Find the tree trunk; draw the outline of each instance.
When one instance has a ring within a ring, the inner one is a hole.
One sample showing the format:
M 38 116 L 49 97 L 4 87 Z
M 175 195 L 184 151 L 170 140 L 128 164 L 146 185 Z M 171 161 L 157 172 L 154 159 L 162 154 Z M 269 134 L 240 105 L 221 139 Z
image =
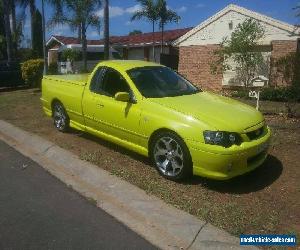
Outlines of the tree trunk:
M 155 26 L 155 22 L 153 19 L 152 24 L 152 46 L 153 60 L 155 63 L 155 39 L 154 34 Z
M 5 31 L 6 44 L 7 50 L 7 58 L 9 62 L 11 62 L 13 57 L 12 44 L 12 39 L 10 26 L 9 13 L 9 3 L 7 0 L 3 0 L 4 19 Z
M 47 75 L 48 69 L 48 60 L 46 44 L 45 31 L 46 33 L 45 25 L 45 21 L 44 4 L 44 0 L 42 0 L 42 24 L 43 40 L 43 51 L 44 63 L 44 67 L 43 74 L 46 75 Z
M 15 2 L 14 0 L 13 0 L 10 1 L 11 5 L 11 11 L 12 25 L 11 29 L 12 29 L 13 40 L 13 44 L 14 54 L 16 54 L 17 50 L 17 43 L 18 45 L 17 37 L 18 39 L 17 34 L 16 21 L 16 17 Z
M 161 53 L 163 53 L 164 39 L 164 26 L 162 23 L 161 28 Z
M 86 32 L 86 28 L 84 23 L 81 24 L 82 30 L 82 53 L 83 65 L 83 69 L 85 73 L 87 70 L 87 45 Z
M 80 23 L 78 26 L 78 43 L 81 43 L 82 41 L 82 31 Z
M 104 59 L 107 60 L 109 59 L 109 2 L 108 0 L 104 0 Z
M 33 48 L 34 32 L 34 30 L 33 26 L 34 28 L 35 15 L 35 11 L 36 7 L 35 6 L 35 2 L 34 0 L 30 0 L 29 3 L 30 12 L 31 20 L 31 48 Z

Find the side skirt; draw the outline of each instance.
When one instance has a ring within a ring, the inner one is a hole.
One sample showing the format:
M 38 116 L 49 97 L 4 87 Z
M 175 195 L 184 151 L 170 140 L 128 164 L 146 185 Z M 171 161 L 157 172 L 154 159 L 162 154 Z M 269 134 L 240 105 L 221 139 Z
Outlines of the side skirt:
M 135 152 L 144 156 L 148 157 L 148 149 L 144 147 L 138 145 L 121 139 L 119 138 L 94 129 L 83 125 L 78 123 L 71 120 L 70 123 L 70 127 L 74 128 L 75 129 L 87 132 L 101 138 L 121 146 Z

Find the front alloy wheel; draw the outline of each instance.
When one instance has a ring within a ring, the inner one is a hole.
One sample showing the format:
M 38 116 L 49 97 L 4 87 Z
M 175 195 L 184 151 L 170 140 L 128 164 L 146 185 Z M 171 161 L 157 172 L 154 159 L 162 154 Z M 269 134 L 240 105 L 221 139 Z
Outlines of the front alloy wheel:
M 173 180 L 177 180 L 181 179 L 191 173 L 192 166 L 189 153 L 187 148 L 184 142 L 176 135 L 172 133 L 166 133 L 166 134 L 159 136 L 155 141 L 153 145 L 152 152 L 152 159 L 156 167 L 160 174 L 169 179 Z

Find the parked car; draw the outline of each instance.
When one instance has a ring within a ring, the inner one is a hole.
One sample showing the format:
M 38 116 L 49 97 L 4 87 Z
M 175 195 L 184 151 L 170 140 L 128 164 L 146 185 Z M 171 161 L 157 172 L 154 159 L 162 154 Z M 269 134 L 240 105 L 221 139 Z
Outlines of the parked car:
M 267 151 L 271 134 L 262 114 L 252 107 L 229 98 L 203 91 L 169 68 L 158 64 L 142 61 L 115 61 L 100 62 L 90 75 L 66 75 L 44 76 L 42 83 L 42 105 L 46 114 L 53 117 L 54 124 L 59 131 L 65 131 L 70 127 L 91 133 L 141 154 L 150 157 L 160 174 L 171 180 L 177 180 L 192 174 L 217 179 L 227 179 L 251 171 L 263 163 L 267 156 Z
M 0 87 L 15 87 L 24 84 L 24 81 L 23 81 L 21 72 L 20 63 L 16 62 L 11 62 L 3 61 L 1 62 L 0 63 Z

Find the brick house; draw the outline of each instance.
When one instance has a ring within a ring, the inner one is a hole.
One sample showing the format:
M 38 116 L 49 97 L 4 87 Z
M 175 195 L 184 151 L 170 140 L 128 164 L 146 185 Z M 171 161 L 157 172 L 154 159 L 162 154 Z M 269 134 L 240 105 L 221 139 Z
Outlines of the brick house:
M 263 53 L 266 65 L 266 69 L 263 74 L 265 78 L 269 78 L 269 84 L 277 86 L 285 86 L 290 83 L 285 82 L 281 75 L 274 66 L 273 62 L 279 58 L 286 55 L 291 52 L 296 52 L 299 45 L 299 28 L 289 24 L 276 20 L 272 18 L 232 4 L 226 7 L 191 30 L 172 43 L 179 48 L 179 64 L 178 71 L 196 84 L 198 84 L 204 88 L 219 91 L 223 89 L 240 83 L 235 82 L 236 76 L 235 70 L 230 70 L 226 71 L 222 74 L 212 75 L 210 68 L 210 63 L 214 58 L 213 52 L 218 48 L 223 38 L 229 36 L 237 25 L 248 18 L 252 18 L 258 21 L 265 29 L 265 35 L 262 41 L 258 41 L 260 49 Z
M 124 59 L 133 59 L 151 61 L 160 62 L 161 50 L 161 32 L 148 32 L 150 33 L 145 33 L 133 35 L 119 36 L 110 36 L 110 43 L 111 47 L 119 51 Z M 48 51 L 48 63 L 56 62 L 58 59 L 58 51 L 61 46 L 68 45 L 79 45 L 80 41 L 74 37 L 67 37 L 63 36 L 53 35 L 46 43 Z M 178 55 L 178 49 L 172 46 L 172 42 L 173 42 L 180 37 L 192 29 L 193 28 L 184 28 L 182 29 L 168 30 L 164 32 L 164 36 L 163 53 L 169 55 Z M 87 40 L 87 46 L 103 46 L 104 42 L 103 40 Z M 155 54 L 155 58 L 153 58 L 152 47 L 153 40 L 154 40 Z

